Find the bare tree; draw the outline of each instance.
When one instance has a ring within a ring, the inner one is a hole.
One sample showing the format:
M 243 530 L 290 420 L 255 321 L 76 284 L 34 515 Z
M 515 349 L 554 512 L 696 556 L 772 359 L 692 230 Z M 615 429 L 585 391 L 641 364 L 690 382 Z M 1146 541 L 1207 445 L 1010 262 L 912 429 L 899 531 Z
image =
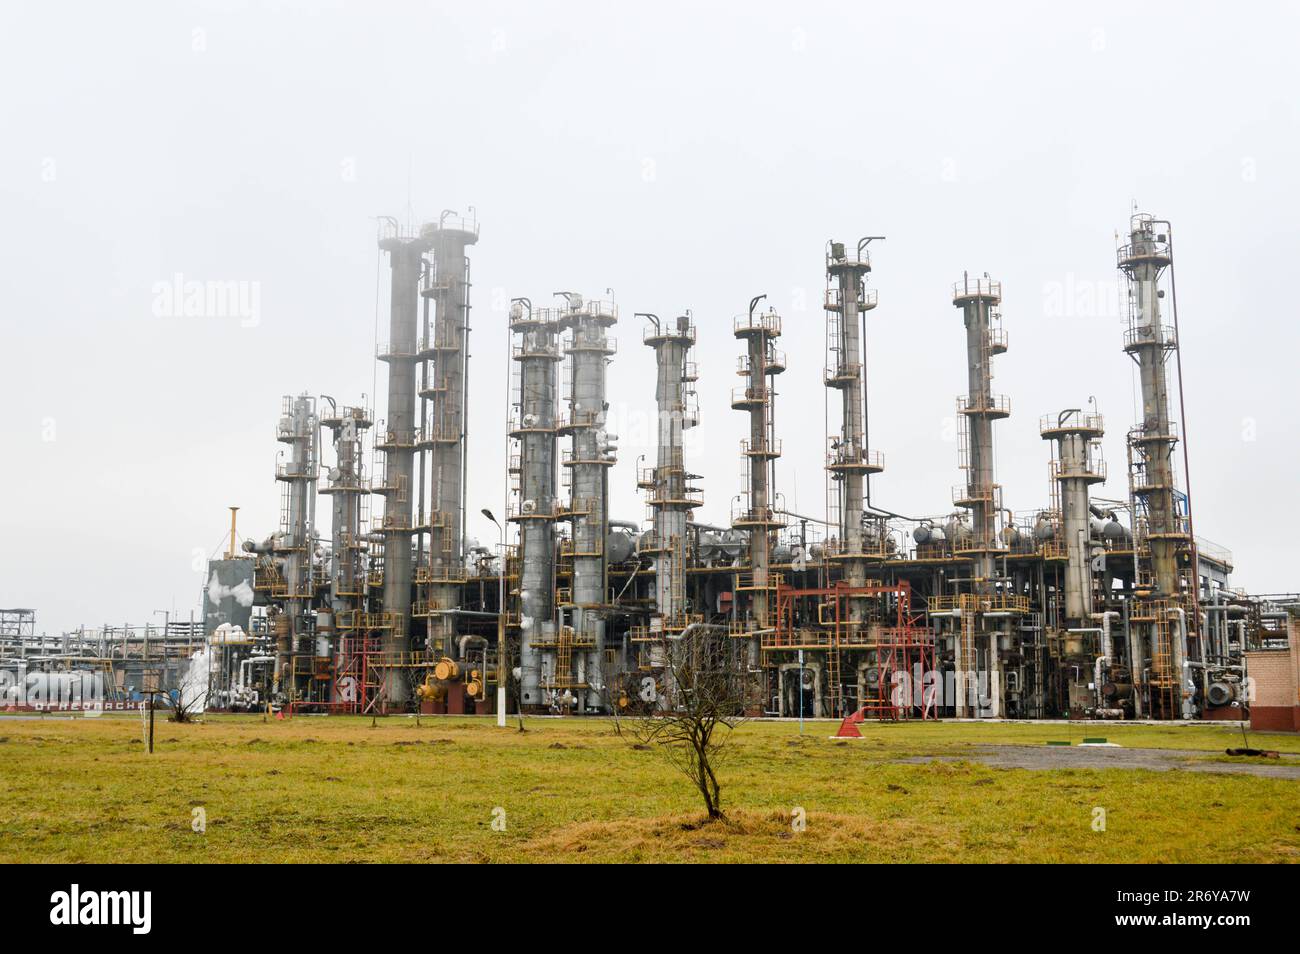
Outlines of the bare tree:
M 190 721 L 192 717 L 206 710 L 211 690 L 211 673 L 207 672 L 203 681 L 191 681 L 192 673 L 188 671 L 180 681 L 176 689 L 164 695 L 171 710 L 171 721 L 175 723 L 185 723 Z M 195 664 L 192 660 L 191 669 Z
M 709 820 L 723 819 L 717 770 L 732 731 L 744 721 L 747 676 L 738 641 L 731 639 L 724 628 L 698 623 L 687 628 L 680 636 L 665 636 L 658 645 L 662 661 L 663 683 L 657 706 L 628 720 L 633 735 L 642 743 L 656 746 L 696 786 L 704 801 Z

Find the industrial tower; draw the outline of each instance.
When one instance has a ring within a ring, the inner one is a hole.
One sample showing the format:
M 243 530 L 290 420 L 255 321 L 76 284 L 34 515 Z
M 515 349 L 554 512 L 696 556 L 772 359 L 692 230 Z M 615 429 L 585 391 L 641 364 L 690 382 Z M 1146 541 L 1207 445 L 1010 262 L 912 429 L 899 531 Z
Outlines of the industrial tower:
M 608 495 L 609 470 L 616 461 L 616 447 L 606 429 L 606 362 L 616 348 L 606 332 L 617 320 L 617 310 L 612 302 L 588 301 L 573 293 L 561 293 L 567 302 L 559 320 L 568 333 L 565 348 L 570 364 L 569 410 L 560 422 L 559 433 L 571 435 L 571 447 L 561 454 L 561 464 L 568 472 L 570 498 L 561 516 L 570 523 L 570 536 L 560 551 L 570 565 L 571 585 L 567 598 L 557 600 L 562 618 L 550 684 L 542 683 L 564 699 L 566 705 L 585 711 L 603 707 L 606 612 L 608 608 L 606 545 L 609 528 Z
M 529 708 L 542 704 L 542 646 L 553 646 L 556 640 L 555 613 L 556 571 L 555 561 L 557 502 L 557 369 L 562 357 L 557 342 L 561 317 L 553 310 L 534 308 L 530 300 L 521 298 L 512 303 L 509 321 L 514 340 L 510 353 L 514 364 L 509 432 L 511 451 L 509 465 L 512 481 L 508 520 L 519 525 L 519 554 L 518 625 L 520 645 L 520 704 Z
M 737 373 L 746 383 L 732 391 L 731 407 L 749 415 L 749 436 L 741 444 L 745 476 L 741 507 L 733 510 L 732 527 L 748 533 L 749 571 L 737 574 L 736 593 L 749 593 L 749 630 L 764 630 L 770 627 L 773 594 L 781 579 L 770 573 L 771 554 L 775 533 L 786 524 L 776 514 L 773 489 L 775 460 L 781 456 L 780 442 L 775 438 L 774 414 L 775 376 L 785 370 L 785 358 L 773 347 L 782 330 L 781 318 L 772 308 L 760 313 L 755 310 L 765 295 L 751 299 L 747 313 L 734 319 L 733 334 L 746 343 L 746 352 L 740 359 Z M 761 639 L 750 635 L 748 661 L 751 668 L 759 666 Z
M 421 589 L 420 614 L 427 619 L 427 650 L 455 658 L 456 612 L 466 574 L 464 543 L 465 412 L 468 383 L 467 348 L 470 325 L 470 263 L 465 249 L 478 241 L 478 226 L 444 210 L 436 226 L 426 224 L 421 235 L 433 254 L 421 290 L 426 306 L 417 357 L 421 364 L 421 430 L 416 444 L 420 454 L 421 530 L 428 530 L 428 547 L 414 578 Z M 423 503 L 427 460 L 428 510 Z
M 1143 420 L 1128 433 L 1129 480 L 1135 545 L 1140 554 L 1149 556 L 1149 571 L 1139 563 L 1136 591 L 1142 606 L 1130 617 L 1149 633 L 1145 648 L 1150 657 L 1149 700 L 1154 715 L 1177 718 L 1184 714 L 1188 697 L 1185 671 L 1189 633 L 1197 631 L 1196 580 L 1186 578 L 1193 551 L 1188 499 L 1178 490 L 1173 454 L 1179 436 L 1170 416 L 1167 364 L 1179 347 L 1175 328 L 1163 324 L 1160 305 L 1165 293 L 1160 280 L 1173 263 L 1168 222 L 1157 221 L 1150 214 L 1135 214 L 1130 221 L 1129 242 L 1118 249 L 1118 267 L 1126 278 L 1128 327 L 1124 339 L 1124 350 L 1138 364 Z M 1135 671 L 1143 668 L 1140 660 L 1133 660 Z
M 687 530 L 691 511 L 703 503 L 701 491 L 689 484 L 698 477 L 685 470 L 683 440 L 684 431 L 699 424 L 693 385 L 698 376 L 689 355 L 695 343 L 696 331 L 690 312 L 664 324 L 655 315 L 647 314 L 643 340 L 655 353 L 657 426 L 656 465 L 639 474 L 638 485 L 649 492 L 648 503 L 652 525 L 650 536 L 643 538 L 637 550 L 653 558 L 655 571 L 655 612 L 650 629 L 662 633 L 679 633 L 689 624 L 703 618 L 687 613 L 686 578 L 688 541 Z
M 827 543 L 828 558 L 841 564 L 843 583 L 858 589 L 866 584 L 869 557 L 883 558 L 884 535 L 874 525 L 869 536 L 866 530 L 865 488 L 870 475 L 883 471 L 883 457 L 867 447 L 868 427 L 864 379 L 865 315 L 876 306 L 876 292 L 865 289 L 865 281 L 872 268 L 867 247 L 873 238 L 862 238 L 852 252 L 842 243 L 830 241 L 826 259 L 827 288 L 824 302 L 828 358 L 824 376 L 826 387 L 840 392 L 840 432 L 827 438 L 826 470 L 828 475 L 827 522 L 838 534 L 838 539 Z M 859 629 L 866 617 L 868 598 L 855 595 L 848 600 L 849 632 Z M 831 687 L 832 697 L 838 695 L 837 687 Z
M 985 277 L 972 279 L 967 275 L 953 286 L 953 304 L 961 310 L 965 327 L 968 376 L 968 394 L 958 399 L 959 455 L 967 476 L 966 484 L 954 489 L 954 503 L 970 513 L 969 533 L 958 533 L 953 551 L 971 558 L 970 591 L 977 599 L 961 608 L 959 636 L 955 643 L 956 703 L 958 717 L 969 715 L 972 699 L 978 698 L 979 708 L 995 718 L 1002 716 L 1002 681 L 998 623 L 1004 610 L 991 604 L 996 582 L 996 557 L 1002 549 L 998 533 L 1002 509 L 1001 488 L 995 481 L 993 422 L 1010 416 L 1008 399 L 992 394 L 992 357 L 1007 351 L 1007 339 L 1000 326 L 1001 283 Z M 986 672 L 987 678 L 982 692 L 978 673 Z M 981 650 L 986 660 L 982 671 L 979 663 Z
M 389 337 L 386 345 L 380 344 L 377 357 L 388 365 L 387 415 L 375 446 L 384 456 L 382 475 L 371 489 L 385 498 L 382 526 L 383 586 L 382 614 L 368 624 L 380 634 L 382 650 L 390 661 L 409 653 L 413 573 L 412 562 L 413 538 L 414 462 L 417 439 L 415 416 L 416 392 L 415 370 L 418 359 L 419 291 L 429 239 L 400 236 L 396 221 L 389 222 L 392 233 L 380 239 L 379 247 L 388 253 L 391 274 Z M 403 706 L 411 695 L 406 670 L 388 666 L 383 675 L 382 695 L 387 706 Z

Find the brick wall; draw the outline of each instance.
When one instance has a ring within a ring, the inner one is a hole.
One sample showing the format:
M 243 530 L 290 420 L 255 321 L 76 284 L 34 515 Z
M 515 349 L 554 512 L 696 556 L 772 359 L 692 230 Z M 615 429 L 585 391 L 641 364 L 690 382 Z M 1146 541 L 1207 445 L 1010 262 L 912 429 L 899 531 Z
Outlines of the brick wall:
M 1254 698 L 1250 708 L 1252 729 L 1263 731 L 1300 731 L 1300 649 L 1296 619 L 1287 620 L 1288 650 L 1255 651 L 1245 653 L 1246 675 L 1253 680 Z

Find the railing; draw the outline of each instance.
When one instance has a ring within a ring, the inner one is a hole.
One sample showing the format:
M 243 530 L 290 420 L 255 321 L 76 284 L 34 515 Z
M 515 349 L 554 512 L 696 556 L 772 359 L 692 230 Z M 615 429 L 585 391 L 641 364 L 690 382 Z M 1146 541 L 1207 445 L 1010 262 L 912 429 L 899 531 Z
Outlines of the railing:
M 584 427 L 594 427 L 600 423 L 600 412 L 587 410 L 588 411 L 574 411 L 558 414 L 556 418 L 555 430 L 560 431 Z
M 767 403 L 770 397 L 771 389 L 764 387 L 738 387 L 731 389 L 731 404 L 733 408 L 749 406 L 759 406 Z
M 1195 540 L 1198 553 L 1201 557 L 1228 567 L 1233 566 L 1233 557 L 1230 550 L 1204 538 L 1197 536 Z
M 1104 431 L 1102 414 L 1087 414 L 1072 410 L 1063 416 L 1057 413 L 1040 416 L 1040 434 L 1045 434 L 1066 431 L 1094 431 L 1100 433 Z
M 882 452 L 843 446 L 837 447 L 832 446 L 826 453 L 826 465 L 828 469 L 858 469 L 880 471 L 884 469 L 884 458 Z M 827 441 L 839 440 L 835 437 L 830 437 Z
M 703 491 L 699 488 L 685 487 L 677 494 L 665 487 L 655 489 L 651 494 L 647 502 L 652 505 L 659 504 L 688 504 L 694 507 L 703 505 Z
M 577 497 L 565 502 L 558 503 L 555 511 L 557 516 L 563 517 L 573 515 L 585 515 L 595 513 L 598 509 L 599 502 L 596 498 L 584 497 Z
M 762 332 L 772 336 L 777 336 L 781 334 L 782 326 L 782 318 L 772 310 L 768 312 L 736 316 L 733 322 L 733 331 L 739 333 Z
M 1030 602 L 1028 597 L 1016 594 L 1000 593 L 985 595 L 964 593 L 950 596 L 934 596 L 929 598 L 927 610 L 932 614 L 957 610 L 964 612 L 1029 612 Z
M 952 486 L 952 500 L 955 505 L 967 502 L 987 502 L 991 504 L 998 498 L 999 485 L 993 484 L 986 487 L 973 487 L 967 484 L 960 484 Z
M 857 556 L 885 558 L 895 555 L 896 551 L 893 539 L 887 535 L 868 534 L 864 532 L 861 544 L 855 549 L 850 549 L 847 542 L 836 538 L 829 538 L 822 543 L 822 551 L 825 559 L 838 559 Z
M 507 520 L 532 519 L 547 520 L 555 520 L 559 513 L 559 508 L 552 502 L 549 507 L 544 503 L 531 500 L 517 501 L 511 500 L 507 506 L 506 511 Z
M 993 395 L 986 397 L 978 397 L 973 404 L 968 396 L 958 397 L 957 406 L 959 414 L 968 415 L 976 415 L 987 414 L 1005 417 L 1010 414 L 1010 404 L 1008 396 Z
M 1117 265 L 1122 269 L 1129 263 L 1136 263 L 1146 260 L 1155 259 L 1166 264 L 1171 260 L 1171 253 L 1168 241 L 1161 241 L 1154 239 L 1122 246 L 1117 252 Z
M 992 299 L 996 301 L 1001 301 L 1001 282 L 986 278 L 973 278 L 968 277 L 953 283 L 953 302 L 975 297 Z
M 275 478 L 281 480 L 306 479 L 316 479 L 317 475 L 315 465 L 311 462 L 288 461 L 277 464 Z
M 1132 350 L 1146 345 L 1159 344 L 1165 349 L 1172 349 L 1177 347 L 1177 337 L 1175 329 L 1171 326 L 1162 325 L 1158 327 L 1151 325 L 1140 325 L 1128 328 L 1124 336 L 1124 350 Z
M 764 373 L 778 373 L 786 368 L 786 353 L 774 348 L 769 348 L 765 354 L 763 369 Z M 749 355 L 745 354 L 737 357 L 737 375 L 747 376 L 753 373 Z
M 776 590 L 783 585 L 784 579 L 783 575 L 778 573 L 769 573 L 766 583 L 756 582 L 753 572 L 737 572 L 735 576 L 735 589 L 748 591 L 757 590 Z
M 583 336 L 571 336 L 563 343 L 563 348 L 566 353 L 581 352 L 596 352 L 607 355 L 617 354 L 618 348 L 617 339 L 601 335 L 594 338 Z
M 526 340 L 522 342 L 511 343 L 511 357 L 517 360 L 528 358 L 544 358 L 550 360 L 560 360 L 561 354 L 558 345 L 553 341 L 530 341 Z
M 416 444 L 416 428 L 412 428 L 399 430 L 385 429 L 382 440 L 376 442 L 376 447 L 380 449 L 387 448 L 414 448 Z
M 1171 443 L 1176 442 L 1180 436 L 1178 422 L 1168 421 L 1163 432 L 1148 431 L 1144 425 L 1140 425 L 1129 430 L 1127 436 L 1128 442 L 1132 444 L 1151 443 L 1167 441 Z
M 617 321 L 618 312 L 617 307 L 613 302 L 593 299 L 584 301 L 581 305 L 565 309 L 562 313 L 565 318 L 583 317 L 596 320 L 607 324 L 611 324 Z
M 742 456 L 766 457 L 782 457 L 782 441 L 778 438 L 760 440 L 756 445 L 748 439 L 742 439 L 740 443 L 741 452 Z
M 447 421 L 436 421 L 426 423 L 422 430 L 418 432 L 416 446 L 430 446 L 437 444 L 457 443 L 461 438 L 461 429 Z
M 675 320 L 661 321 L 660 326 L 656 326 L 652 323 L 647 323 L 643 329 L 643 342 L 648 342 L 657 339 L 680 339 L 690 344 L 694 344 L 696 340 L 696 328 L 693 322 L 687 324 L 685 328 L 678 327 Z
M 417 353 L 422 354 L 429 354 L 441 351 L 454 351 L 461 350 L 463 346 L 463 337 L 458 326 L 454 326 L 449 331 L 445 328 L 430 335 L 421 336 L 418 340 Z
M 859 247 L 837 242 L 831 242 L 826 254 L 826 266 L 859 264 L 870 267 L 870 257 L 867 245 Z
M 1106 461 L 1098 459 L 1090 460 L 1080 468 L 1070 470 L 1067 462 L 1057 459 L 1052 459 L 1050 466 L 1050 473 L 1053 480 L 1076 478 L 1084 478 L 1096 481 L 1105 481 L 1107 474 Z
M 876 289 L 863 289 L 856 303 L 858 311 L 865 311 L 874 309 L 877 305 L 878 295 Z M 843 311 L 842 304 L 842 297 L 838 287 L 827 288 L 824 297 L 824 309 L 830 311 Z
M 379 360 L 388 360 L 394 358 L 404 358 L 415 359 L 417 355 L 418 347 L 414 345 L 410 347 L 410 350 L 396 350 L 399 346 L 392 345 L 386 341 L 380 341 L 376 347 L 376 358 Z
M 733 508 L 731 512 L 731 522 L 733 526 L 756 525 L 761 525 L 769 527 L 778 527 L 786 525 L 778 518 L 774 509 L 770 507 L 764 508 Z
M 833 385 L 855 379 L 861 381 L 862 363 L 853 361 L 839 362 L 833 367 L 824 368 L 824 384 Z

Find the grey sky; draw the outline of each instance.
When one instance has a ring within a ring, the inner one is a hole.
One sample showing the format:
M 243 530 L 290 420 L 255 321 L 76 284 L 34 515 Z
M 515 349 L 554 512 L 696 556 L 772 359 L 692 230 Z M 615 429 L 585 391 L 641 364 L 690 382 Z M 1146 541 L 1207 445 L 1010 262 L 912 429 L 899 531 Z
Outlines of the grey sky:
M 948 289 L 965 268 L 1003 280 L 1010 352 L 996 361 L 995 390 L 1011 398 L 1013 416 L 995 428 L 1005 502 L 1019 512 L 1046 504 L 1048 446 L 1038 438 L 1038 416 L 1096 398 L 1107 422 L 1108 496 L 1125 497 L 1123 436 L 1135 414 L 1116 295 L 1114 232 L 1126 225 L 1132 204 L 1174 222 L 1196 530 L 1235 551 L 1236 584 L 1261 593 L 1298 587 L 1289 538 L 1300 453 L 1296 419 L 1294 285 L 1300 127 L 1294 5 L 1104 4 L 1075 5 L 745 4 L 57 4 L 8 2 L 0 12 L 0 300 L 7 344 L 0 386 L 5 420 L 0 605 L 36 606 L 40 630 L 144 619 L 155 609 L 196 607 L 205 557 L 225 535 L 227 504 L 241 505 L 241 531 L 264 536 L 277 521 L 274 429 L 281 394 L 305 390 L 352 402 L 375 392 L 376 214 L 433 219 L 442 208 L 475 206 L 483 233 L 474 255 L 470 510 L 500 509 L 504 490 L 505 299 L 568 289 L 599 297 L 610 286 L 623 312 L 609 390 L 623 449 L 612 477 L 616 516 L 643 517 L 633 473 L 653 404 L 652 359 L 631 312 L 695 310 L 703 424 L 693 444 L 707 499 L 699 519 L 724 523 L 739 482 L 744 417 L 727 406 L 738 349 L 729 320 L 760 292 L 784 315 L 789 369 L 780 381 L 778 488 L 802 511 L 823 512 L 823 250 L 825 239 L 887 235 L 873 251 L 880 306 L 869 319 L 871 442 L 887 459 L 872 498 L 904 514 L 946 513 L 958 473 L 951 421 L 964 380 L 963 339 Z M 154 285 L 184 279 L 257 283 L 259 319 L 155 315 Z M 495 530 L 475 515 L 469 534 L 495 541 Z

